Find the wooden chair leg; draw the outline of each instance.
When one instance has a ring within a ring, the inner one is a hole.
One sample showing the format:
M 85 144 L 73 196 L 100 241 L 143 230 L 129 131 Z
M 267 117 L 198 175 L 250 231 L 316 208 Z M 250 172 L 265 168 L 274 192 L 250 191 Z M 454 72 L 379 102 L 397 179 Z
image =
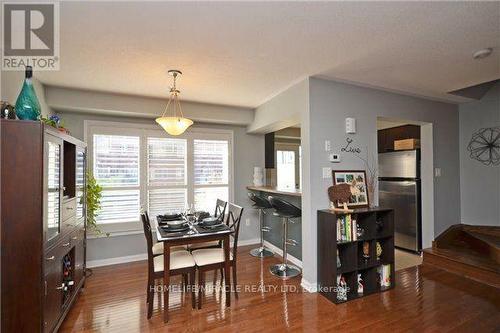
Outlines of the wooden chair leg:
M 204 276 L 205 272 L 201 271 L 199 271 L 198 276 L 198 309 L 201 309 L 202 305 L 203 292 L 205 281 Z
M 150 292 L 151 280 L 148 276 L 147 287 L 146 291 L 147 299 L 147 304 L 150 303 Z
M 195 271 L 194 269 L 190 272 L 189 277 L 189 281 L 190 283 L 189 288 L 191 288 L 192 307 L 194 310 L 196 307 L 195 288 Z
M 220 286 L 222 287 L 224 280 L 224 269 L 222 268 L 220 268 L 221 279 L 220 280 Z
M 147 304 L 148 308 L 147 309 L 147 318 L 150 319 L 152 315 L 154 295 L 154 280 L 153 278 L 153 283 L 148 285 L 148 298 L 149 300 Z
M 235 298 L 238 299 L 237 284 L 237 279 L 236 264 L 234 263 L 231 268 L 232 272 L 233 288 L 234 288 Z
M 188 274 L 184 274 L 182 275 L 183 279 L 182 283 L 183 285 L 183 291 L 186 292 L 186 289 L 188 285 Z

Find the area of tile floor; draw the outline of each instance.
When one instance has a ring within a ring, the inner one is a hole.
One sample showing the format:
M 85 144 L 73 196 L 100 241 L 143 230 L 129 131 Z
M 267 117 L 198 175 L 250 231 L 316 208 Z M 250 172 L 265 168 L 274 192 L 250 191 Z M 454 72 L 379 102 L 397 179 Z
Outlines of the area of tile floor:
M 396 271 L 415 266 L 422 264 L 422 256 L 405 251 L 396 249 L 395 252 L 395 262 L 396 268 L 395 266 Z

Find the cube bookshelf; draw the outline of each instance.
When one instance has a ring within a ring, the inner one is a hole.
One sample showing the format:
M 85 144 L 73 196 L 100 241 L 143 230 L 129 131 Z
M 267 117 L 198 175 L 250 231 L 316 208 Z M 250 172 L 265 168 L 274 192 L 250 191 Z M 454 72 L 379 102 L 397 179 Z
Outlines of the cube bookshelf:
M 317 256 L 319 292 L 334 303 L 341 303 L 371 294 L 391 289 L 395 287 L 394 240 L 394 214 L 392 209 L 380 208 L 355 209 L 353 213 L 345 213 L 328 210 L 318 210 L 317 242 L 318 248 Z M 352 229 L 349 240 L 339 240 L 337 224 L 340 219 L 345 219 L 348 215 L 363 231 L 362 235 L 353 234 L 357 232 L 354 222 L 350 225 Z M 358 277 L 362 279 L 363 293 L 358 292 Z M 381 254 L 377 257 L 377 242 L 382 250 Z M 385 284 L 381 282 L 381 277 L 386 277 Z M 340 289 L 338 283 L 339 279 L 343 281 Z M 338 258 L 341 266 L 337 267 Z

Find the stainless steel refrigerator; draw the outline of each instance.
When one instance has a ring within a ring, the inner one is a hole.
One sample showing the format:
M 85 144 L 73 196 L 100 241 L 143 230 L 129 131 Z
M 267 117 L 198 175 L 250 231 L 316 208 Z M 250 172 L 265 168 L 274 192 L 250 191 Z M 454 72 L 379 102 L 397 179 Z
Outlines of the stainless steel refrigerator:
M 384 207 L 394 208 L 395 238 L 395 246 L 400 248 L 418 252 L 422 251 L 422 244 L 421 235 L 422 231 L 421 210 L 421 191 L 420 168 L 420 150 L 407 150 L 403 151 L 398 151 L 382 153 L 378 154 L 379 168 L 379 204 Z

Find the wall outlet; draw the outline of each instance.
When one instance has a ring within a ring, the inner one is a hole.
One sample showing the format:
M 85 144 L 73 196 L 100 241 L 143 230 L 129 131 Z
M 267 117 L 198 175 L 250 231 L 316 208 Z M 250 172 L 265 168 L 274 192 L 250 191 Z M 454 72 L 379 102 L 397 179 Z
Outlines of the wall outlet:
M 323 167 L 322 172 L 324 180 L 325 179 L 331 178 L 332 176 L 331 172 L 331 168 L 329 167 Z
M 250 220 L 248 217 L 245 221 L 245 225 L 248 226 L 250 226 Z
M 325 140 L 325 151 L 328 152 L 331 150 L 331 141 L 329 140 Z

